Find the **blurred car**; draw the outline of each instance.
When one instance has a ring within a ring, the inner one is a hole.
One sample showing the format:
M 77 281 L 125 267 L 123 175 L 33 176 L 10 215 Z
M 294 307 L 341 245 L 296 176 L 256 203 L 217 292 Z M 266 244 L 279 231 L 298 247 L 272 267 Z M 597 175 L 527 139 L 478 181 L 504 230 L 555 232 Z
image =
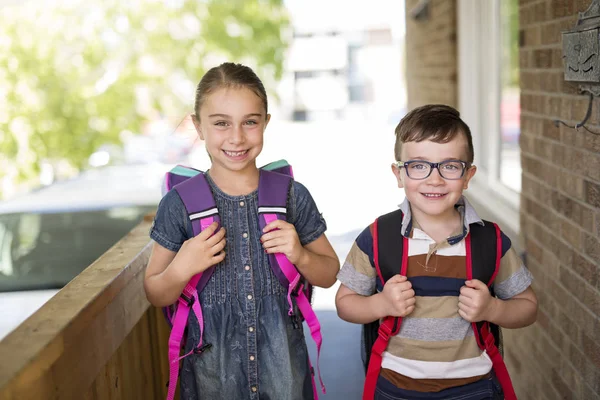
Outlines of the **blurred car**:
M 171 166 L 156 165 L 152 168 L 133 166 L 110 167 L 89 171 L 69 182 L 59 182 L 19 198 L 0 203 L 0 339 L 14 329 L 78 274 L 90 265 L 141 221 L 146 214 L 155 210 L 160 198 L 160 187 L 163 175 Z

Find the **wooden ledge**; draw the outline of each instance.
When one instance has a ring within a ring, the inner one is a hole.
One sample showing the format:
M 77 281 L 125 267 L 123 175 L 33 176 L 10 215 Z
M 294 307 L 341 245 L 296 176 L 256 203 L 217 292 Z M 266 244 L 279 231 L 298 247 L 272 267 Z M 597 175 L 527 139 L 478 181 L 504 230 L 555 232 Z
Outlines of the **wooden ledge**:
M 118 348 L 149 307 L 143 288 L 143 279 L 151 248 L 148 233 L 153 219 L 149 216 L 60 291 L 0 343 L 0 399 L 38 399 L 57 398 L 62 399 L 81 398 Z

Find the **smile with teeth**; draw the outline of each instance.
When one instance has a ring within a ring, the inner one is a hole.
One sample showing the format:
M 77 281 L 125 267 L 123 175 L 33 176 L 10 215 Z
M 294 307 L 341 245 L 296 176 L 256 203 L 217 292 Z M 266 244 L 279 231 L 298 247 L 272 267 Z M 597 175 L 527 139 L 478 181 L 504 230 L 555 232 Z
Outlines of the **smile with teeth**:
M 425 197 L 432 198 L 440 198 L 444 196 L 445 196 L 445 194 L 439 193 L 422 193 Z
M 237 157 L 245 155 L 248 151 L 249 150 L 237 151 L 231 151 L 223 150 L 225 154 L 231 157 Z

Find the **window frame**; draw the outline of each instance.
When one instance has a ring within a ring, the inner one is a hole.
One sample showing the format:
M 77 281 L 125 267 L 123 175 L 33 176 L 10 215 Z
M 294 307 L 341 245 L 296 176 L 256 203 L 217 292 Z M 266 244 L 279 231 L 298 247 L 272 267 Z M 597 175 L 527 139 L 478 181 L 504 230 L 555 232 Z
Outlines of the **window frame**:
M 518 233 L 520 229 L 519 225 L 520 193 L 516 192 L 500 181 L 501 126 L 500 125 L 500 105 L 502 93 L 501 84 L 501 49 L 502 49 L 500 0 L 481 1 L 477 0 L 458 0 L 457 7 L 458 35 L 458 99 L 461 115 L 472 131 L 475 154 L 474 162 L 478 170 L 469 187 L 467 195 L 472 195 L 475 202 L 485 205 L 498 221 Z

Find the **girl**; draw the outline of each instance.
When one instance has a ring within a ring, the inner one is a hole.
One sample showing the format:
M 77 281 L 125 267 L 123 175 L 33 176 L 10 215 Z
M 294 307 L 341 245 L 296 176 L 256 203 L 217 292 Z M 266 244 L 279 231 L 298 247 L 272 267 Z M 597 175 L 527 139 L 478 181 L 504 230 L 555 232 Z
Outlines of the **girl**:
M 267 97 L 263 84 L 251 69 L 239 64 L 225 63 L 208 71 L 197 86 L 193 121 L 199 136 L 204 141 L 211 160 L 211 166 L 206 175 L 220 213 L 223 226 L 216 231 L 216 223 L 194 238 L 191 224 L 179 195 L 172 189 L 160 202 L 150 236 L 155 241 L 144 281 L 147 298 L 157 308 L 173 304 L 178 298 L 187 282 L 195 275 L 216 264 L 215 271 L 200 296 L 204 317 L 204 342 L 213 344 L 210 350 L 184 358 L 180 378 L 182 399 L 314 399 L 307 350 L 302 329 L 295 329 L 288 315 L 287 289 L 281 285 L 269 266 L 267 253 L 284 253 L 310 283 L 316 286 L 329 287 L 334 284 L 339 267 L 339 260 L 325 235 L 326 225 L 307 189 L 298 182 L 293 182 L 289 195 L 288 222 L 274 221 L 261 232 L 258 227 L 257 192 L 260 172 L 255 163 L 263 147 L 263 135 L 270 118 L 267 109 Z M 188 323 L 186 353 L 199 339 L 198 323 Z

